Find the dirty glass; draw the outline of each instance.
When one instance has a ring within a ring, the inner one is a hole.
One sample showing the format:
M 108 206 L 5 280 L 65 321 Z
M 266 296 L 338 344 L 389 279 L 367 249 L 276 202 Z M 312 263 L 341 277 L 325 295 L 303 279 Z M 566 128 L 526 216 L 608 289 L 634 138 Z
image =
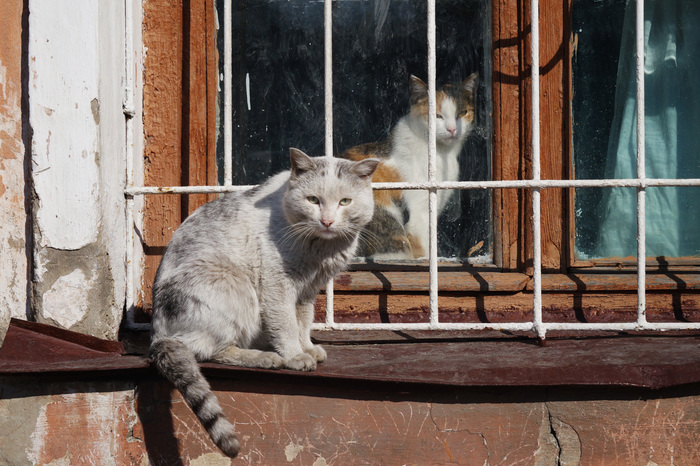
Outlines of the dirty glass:
M 573 31 L 574 37 L 573 72 L 574 166 L 578 179 L 623 179 L 636 177 L 636 118 L 637 112 L 635 70 L 635 1 L 607 0 L 598 1 L 576 0 L 573 4 Z M 697 155 L 700 137 L 700 63 L 697 58 L 700 54 L 700 2 L 692 0 L 646 0 L 644 8 L 644 75 L 645 97 L 644 113 L 646 177 L 664 179 L 700 177 L 700 159 Z M 601 189 L 578 189 L 576 195 L 576 255 L 582 259 L 636 257 L 636 189 L 622 188 Z M 646 251 L 648 257 L 684 257 L 700 255 L 700 222 L 687 220 L 700 218 L 700 188 L 661 187 L 646 189 Z
M 289 167 L 288 147 L 297 147 L 314 156 L 324 153 L 324 40 L 323 1 L 233 1 L 233 184 L 253 184 Z M 427 82 L 426 2 L 409 0 L 333 1 L 333 151 L 337 155 L 356 145 L 384 140 L 410 106 L 409 77 L 414 75 Z M 490 79 L 490 0 L 453 0 L 436 2 L 437 44 L 437 85 L 458 85 L 472 73 L 479 73 L 476 108 L 476 127 L 467 138 L 459 157 L 459 180 L 485 180 L 490 178 Z M 486 190 L 458 190 L 439 218 L 439 253 L 440 257 L 489 261 L 491 252 L 490 192 Z M 218 138 L 219 172 L 223 174 L 223 145 Z M 223 55 L 223 33 L 219 30 L 219 53 Z M 223 2 L 218 2 L 218 18 L 223 18 Z

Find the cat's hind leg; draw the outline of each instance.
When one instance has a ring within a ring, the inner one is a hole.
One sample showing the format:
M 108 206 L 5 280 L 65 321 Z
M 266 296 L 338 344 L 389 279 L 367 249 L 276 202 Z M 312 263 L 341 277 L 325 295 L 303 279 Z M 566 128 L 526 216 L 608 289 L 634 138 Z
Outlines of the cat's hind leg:
M 257 350 L 255 349 L 244 349 L 232 345 L 210 357 L 210 361 L 231 365 L 245 367 L 271 369 L 276 369 L 281 368 L 284 364 L 284 359 L 276 353 Z

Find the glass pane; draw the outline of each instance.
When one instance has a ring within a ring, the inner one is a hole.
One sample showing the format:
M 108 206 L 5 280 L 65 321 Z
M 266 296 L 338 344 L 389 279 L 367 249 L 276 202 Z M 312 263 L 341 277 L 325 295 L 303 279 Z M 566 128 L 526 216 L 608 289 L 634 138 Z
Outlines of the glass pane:
M 271 175 L 288 167 L 288 149 L 295 146 L 314 156 L 324 153 L 324 97 L 323 2 L 269 0 L 233 2 L 233 160 L 235 185 L 259 183 Z M 333 1 L 333 51 L 334 153 L 341 156 L 366 143 L 381 143 L 390 140 L 393 128 L 416 107 L 416 95 L 411 94 L 411 74 L 427 82 L 427 52 L 426 9 L 424 1 L 397 0 L 393 1 Z M 448 171 L 450 180 L 485 180 L 490 178 L 490 68 L 483 57 L 490 56 L 490 1 L 486 0 L 437 1 L 437 81 L 454 100 L 452 110 L 446 102 L 443 117 L 459 142 L 449 146 L 454 149 Z M 457 190 L 440 192 L 441 208 L 439 220 L 439 255 L 446 258 L 478 257 L 481 262 L 491 255 L 490 191 Z M 384 216 L 392 224 L 382 224 L 378 213 L 374 227 L 381 229 L 367 235 L 375 247 L 384 237 L 384 229 L 394 227 L 404 231 L 406 225 L 428 215 L 427 211 L 398 200 Z M 412 153 L 416 166 L 427 168 L 427 153 L 415 142 L 428 136 L 418 133 L 415 140 L 394 138 L 396 148 Z M 399 254 L 400 248 L 378 251 L 376 259 L 407 259 L 421 254 Z M 474 73 L 471 111 L 468 115 L 461 110 L 468 107 L 463 87 Z M 223 171 L 223 148 L 221 138 L 218 149 L 220 163 L 219 172 Z M 220 54 L 223 50 L 223 34 L 219 32 Z M 223 2 L 219 2 L 219 16 L 223 15 Z M 404 175 L 404 181 L 421 181 Z M 402 192 L 393 197 L 402 200 Z M 467 136 L 460 141 L 462 131 Z
M 636 160 L 635 13 L 634 1 L 607 0 L 597 2 L 574 0 L 572 22 L 575 47 L 573 66 L 574 167 L 577 179 L 620 179 L 636 177 Z M 688 0 L 646 0 L 645 5 L 645 157 L 646 176 L 652 178 L 696 178 L 700 176 L 700 159 L 697 155 L 700 134 L 697 130 L 700 124 L 700 68 L 697 57 L 700 52 L 700 34 L 696 26 L 700 20 L 700 3 Z M 581 259 L 627 257 L 636 255 L 636 197 L 634 189 L 612 188 L 608 189 L 577 189 L 576 194 L 576 256 Z M 647 252 L 649 256 L 679 257 L 698 254 L 697 241 L 688 231 L 681 231 L 681 217 L 694 213 L 700 197 L 686 200 L 681 194 L 697 195 L 698 191 L 671 187 L 647 190 Z

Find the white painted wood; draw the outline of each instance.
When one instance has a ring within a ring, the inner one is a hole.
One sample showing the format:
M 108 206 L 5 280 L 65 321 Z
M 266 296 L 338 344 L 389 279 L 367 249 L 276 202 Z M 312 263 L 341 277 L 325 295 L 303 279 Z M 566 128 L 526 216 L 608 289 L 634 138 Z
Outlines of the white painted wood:
M 125 2 L 96 2 L 92 0 L 29 0 L 29 106 L 32 135 L 31 156 L 34 191 L 34 313 L 37 318 L 103 338 L 116 338 L 124 309 L 126 272 L 124 261 L 126 228 L 124 191 L 126 167 L 126 130 L 124 110 L 125 82 Z
M 98 70 L 98 2 L 90 0 L 30 0 L 29 5 L 29 101 L 30 121 L 33 131 L 31 152 L 34 187 L 38 202 L 35 214 L 38 230 L 38 246 L 64 250 L 76 250 L 96 241 L 100 216 L 99 201 L 98 128 L 99 121 Z
M 124 197 L 126 161 L 125 118 L 123 105 L 125 76 L 125 23 L 124 2 L 113 2 L 99 2 L 98 21 L 99 26 L 98 51 L 98 69 L 100 114 L 99 129 L 99 167 L 100 193 L 99 198 L 100 222 L 99 226 L 103 251 L 108 252 L 113 298 L 110 308 L 111 322 L 120 322 L 124 307 L 126 271 L 124 263 L 125 249 L 124 239 L 127 234 Z

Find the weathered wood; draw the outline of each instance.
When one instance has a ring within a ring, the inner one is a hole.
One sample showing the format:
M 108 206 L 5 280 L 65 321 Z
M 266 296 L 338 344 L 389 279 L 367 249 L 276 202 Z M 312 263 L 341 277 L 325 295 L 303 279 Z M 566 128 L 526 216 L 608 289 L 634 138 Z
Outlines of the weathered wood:
M 592 323 L 615 322 L 634 322 L 637 317 L 637 297 L 634 291 L 611 291 L 603 288 L 599 291 L 584 291 L 564 290 L 543 293 L 543 319 L 549 322 L 587 322 Z M 334 313 L 336 322 L 359 323 L 398 322 L 429 322 L 429 296 L 425 293 L 389 292 L 336 292 L 334 296 Z M 478 292 L 442 293 L 438 300 L 440 320 L 444 322 L 482 322 L 486 323 L 529 322 L 533 319 L 532 309 L 533 299 L 531 291 L 513 293 L 492 293 L 486 294 Z M 664 291 L 647 293 L 647 319 L 652 322 L 700 321 L 700 294 L 696 291 L 681 290 L 671 293 Z M 316 320 L 322 322 L 325 317 L 325 297 L 322 293 L 316 300 Z
M 548 291 L 620 291 L 624 290 L 637 291 L 637 274 L 624 273 L 574 273 L 570 274 L 543 274 L 542 289 Z M 647 291 L 700 290 L 700 274 L 694 273 L 660 273 L 646 274 L 646 283 L 645 287 Z M 532 284 L 530 281 L 527 286 L 527 290 L 532 290 Z
M 210 0 L 182 1 L 149 0 L 144 3 L 143 40 L 148 51 L 144 66 L 144 168 L 145 184 L 149 186 L 215 185 L 217 180 L 216 159 L 216 128 L 215 121 L 217 98 L 218 73 L 214 9 Z M 143 236 L 145 259 L 142 287 L 141 308 L 151 308 L 151 288 L 161 256 L 173 233 L 184 219 L 198 207 L 214 197 L 201 194 L 185 195 L 146 196 L 144 203 L 144 229 Z
M 524 130 L 522 126 L 523 91 L 522 86 L 524 74 L 522 16 L 519 0 L 494 0 L 492 7 L 493 13 L 492 33 L 493 37 L 493 136 L 493 149 L 492 172 L 493 180 L 509 180 L 521 178 L 523 161 L 521 155 L 525 149 Z M 519 270 L 522 262 L 519 238 L 520 222 L 523 207 L 522 190 L 494 190 L 493 199 L 494 245 L 494 259 L 496 264 L 510 271 Z
M 341 274 L 334 281 L 334 288 L 339 291 L 427 291 L 429 286 L 429 272 L 383 271 L 355 271 Z M 523 290 L 530 278 L 526 275 L 519 273 L 483 272 L 471 272 L 441 271 L 438 277 L 438 291 L 476 291 L 511 292 Z

